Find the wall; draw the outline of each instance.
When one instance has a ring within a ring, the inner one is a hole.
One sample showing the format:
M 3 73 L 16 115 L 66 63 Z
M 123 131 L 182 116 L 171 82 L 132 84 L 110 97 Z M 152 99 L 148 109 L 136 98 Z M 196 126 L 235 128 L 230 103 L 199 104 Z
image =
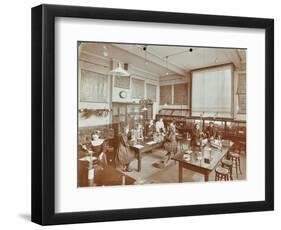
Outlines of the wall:
M 130 88 L 126 89 L 115 87 L 114 83 L 115 79 L 114 76 L 108 75 L 108 73 L 111 69 L 111 65 L 115 67 L 117 63 L 113 61 L 107 61 L 103 60 L 104 66 L 102 67 L 95 62 L 97 57 L 93 58 L 89 55 L 83 55 L 83 58 L 79 60 L 78 76 L 80 86 L 81 76 L 81 70 L 83 69 L 103 74 L 108 76 L 108 94 L 107 103 L 102 103 L 84 102 L 80 100 L 80 93 L 78 93 L 79 109 L 85 109 L 83 108 L 92 109 L 110 109 L 110 105 L 109 103 L 111 94 L 112 92 L 112 102 L 117 102 L 130 103 L 134 102 L 138 103 L 139 99 L 132 98 L 132 78 L 144 80 L 144 98 L 147 98 L 146 91 L 146 84 L 148 83 L 156 85 L 157 89 L 156 98 L 157 98 L 153 105 L 153 118 L 158 113 L 159 109 L 159 79 L 153 75 L 129 65 L 128 71 L 131 75 Z M 81 113 L 78 113 L 79 127 L 95 126 L 109 124 L 111 120 L 110 114 L 106 117 L 102 117 L 92 116 L 86 119 L 81 116 Z M 127 92 L 127 97 L 122 99 L 119 95 L 121 90 Z M 78 86 L 78 92 L 80 92 L 80 88 Z
M 96 126 L 108 124 L 110 123 L 110 116 L 104 117 L 91 116 L 91 117 L 86 119 L 81 116 L 81 113 L 78 113 L 78 117 L 79 121 L 78 125 L 79 127 Z M 109 73 L 109 68 L 101 68 L 95 64 L 83 61 L 79 61 L 79 65 L 78 74 L 79 85 L 80 85 L 81 77 L 81 69 L 85 69 L 91 71 L 96 72 L 107 75 L 108 71 Z M 80 99 L 80 89 L 78 86 L 78 109 L 110 109 L 108 103 L 97 103 L 81 102 Z M 110 75 L 108 78 L 108 86 L 110 86 Z M 108 96 L 107 100 L 109 101 L 109 93 Z
M 159 79 L 152 75 L 146 72 L 142 72 L 141 70 L 137 69 L 132 66 L 129 65 L 128 70 L 128 71 L 131 75 L 130 85 L 130 89 L 125 89 L 119 88 L 114 86 L 114 81 L 113 84 L 113 88 L 112 101 L 115 102 L 126 102 L 130 103 L 134 102 L 138 103 L 140 99 L 132 98 L 132 78 L 143 80 L 144 80 L 144 84 L 145 88 L 144 92 L 144 96 L 145 100 L 147 98 L 146 85 L 147 83 L 151 84 L 156 85 L 157 89 L 156 96 L 156 102 L 153 103 L 153 116 L 155 117 L 159 110 Z M 127 93 L 127 97 L 123 99 L 124 98 L 120 98 L 119 94 L 121 90 L 126 92 Z
M 2 80 L 0 86 L 1 111 L 0 115 L 1 133 L 1 151 L 2 155 L 10 154 L 16 161 L 7 162 L 7 158 L 3 158 L 0 169 L 2 186 L 0 200 L 1 229 L 16 229 L 27 230 L 50 229 L 62 230 L 66 228 L 70 230 L 91 229 L 97 228 L 104 230 L 120 229 L 125 230 L 161 229 L 168 230 L 176 228 L 206 230 L 225 228 L 229 230 L 246 229 L 276 229 L 280 226 L 281 210 L 281 166 L 275 168 L 275 212 L 263 212 L 217 215 L 170 218 L 99 223 L 52 226 L 43 228 L 30 222 L 30 215 L 31 161 L 31 92 L 30 67 L 31 46 L 30 37 L 31 33 L 30 18 L 30 8 L 43 2 L 35 0 L 25 1 L 15 0 L 13 1 L 3 1 L 1 5 L 2 10 L 0 16 L 2 35 L 0 39 L 2 45 L 0 59 Z M 275 56 L 277 64 L 281 59 L 281 21 L 279 1 L 271 0 L 254 2 L 252 1 L 236 0 L 235 3 L 223 0 L 204 1 L 200 0 L 194 1 L 182 1 L 178 0 L 157 2 L 149 0 L 135 1 L 125 0 L 121 1 L 109 0 L 97 0 L 93 1 L 81 0 L 52 0 L 44 2 L 52 4 L 62 4 L 117 8 L 126 8 L 148 10 L 171 11 L 192 13 L 216 14 L 255 17 L 275 17 Z M 280 104 L 281 92 L 281 65 L 275 65 L 275 144 L 281 139 L 281 108 Z M 275 158 L 276 166 L 281 163 L 281 145 L 276 144 L 275 149 L 276 153 Z M 16 145 L 20 147 L 20 151 L 11 151 L 11 147 Z
M 171 85 L 182 83 L 188 83 L 189 90 L 188 95 L 189 93 L 189 101 L 191 97 L 191 74 L 188 74 L 187 76 L 183 78 L 183 77 L 175 75 L 162 77 L 159 83 L 160 86 L 165 85 Z M 246 71 L 246 65 L 244 62 L 241 67 L 241 68 L 235 70 L 233 74 L 234 74 L 234 119 L 241 120 L 246 120 L 246 115 L 242 114 L 238 114 L 238 97 L 236 93 L 237 92 L 238 82 L 238 72 L 241 72 Z M 163 105 L 159 105 L 159 110 L 164 109 L 190 109 L 190 104 L 186 105 L 172 105 L 174 104 L 165 106 Z M 172 86 L 172 98 L 173 96 L 173 92 L 174 88 Z M 172 100 L 173 102 L 173 97 Z

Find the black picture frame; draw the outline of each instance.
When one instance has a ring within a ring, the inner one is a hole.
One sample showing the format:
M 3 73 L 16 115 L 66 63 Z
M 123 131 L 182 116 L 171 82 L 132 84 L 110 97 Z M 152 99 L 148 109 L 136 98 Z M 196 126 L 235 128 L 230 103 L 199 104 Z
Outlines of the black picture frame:
M 150 218 L 155 218 L 217 214 L 274 210 L 274 204 L 274 19 L 239 17 L 193 14 L 119 9 L 53 5 L 42 5 L 32 8 L 32 210 L 32 221 L 42 225 L 65 224 L 89 222 L 111 221 Z M 55 213 L 55 107 L 55 29 L 55 17 L 62 17 L 117 20 L 145 22 L 221 26 L 247 28 L 259 28 L 265 30 L 265 117 L 265 144 L 265 201 L 211 204 L 148 208 L 128 209 L 63 213 Z

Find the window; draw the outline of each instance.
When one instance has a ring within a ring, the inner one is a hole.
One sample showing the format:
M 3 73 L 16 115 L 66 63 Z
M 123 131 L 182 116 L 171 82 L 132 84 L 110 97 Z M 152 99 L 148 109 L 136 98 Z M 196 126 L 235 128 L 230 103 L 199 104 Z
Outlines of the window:
M 83 69 L 81 71 L 80 93 L 80 101 L 83 102 L 107 102 L 108 98 L 108 76 L 90 71 Z
M 203 114 L 206 116 L 231 117 L 233 117 L 233 69 L 232 65 L 224 65 L 226 66 L 210 68 L 194 71 L 192 73 L 192 116 L 199 116 Z
M 163 85 L 165 86 L 160 86 L 160 105 L 168 104 L 172 104 L 172 85 Z
M 130 89 L 130 76 L 126 77 L 128 76 L 116 76 L 114 77 L 115 81 L 115 85 L 113 86 L 120 88 L 126 89 Z
M 156 102 L 156 96 L 157 98 L 156 94 L 157 86 L 155 85 L 150 84 L 146 84 L 147 98 L 148 99 L 153 100 L 151 101 Z
M 144 80 L 134 79 L 133 77 L 132 82 L 132 98 L 139 99 L 143 99 L 144 97 Z

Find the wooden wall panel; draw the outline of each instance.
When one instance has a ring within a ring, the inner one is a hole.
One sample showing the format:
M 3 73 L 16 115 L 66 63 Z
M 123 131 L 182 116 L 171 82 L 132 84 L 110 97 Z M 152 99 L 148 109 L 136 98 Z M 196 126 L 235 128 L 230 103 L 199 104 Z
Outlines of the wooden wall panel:
M 188 103 L 188 84 L 175 84 L 174 87 L 174 104 L 177 105 L 187 105 Z
M 168 104 L 172 104 L 172 85 L 163 85 L 165 86 L 160 86 L 160 105 Z

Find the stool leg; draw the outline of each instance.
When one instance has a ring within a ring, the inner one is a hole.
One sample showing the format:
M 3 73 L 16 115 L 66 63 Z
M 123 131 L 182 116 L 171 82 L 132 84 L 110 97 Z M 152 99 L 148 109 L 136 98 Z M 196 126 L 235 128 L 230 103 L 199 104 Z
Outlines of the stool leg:
M 232 173 L 232 165 L 229 169 L 230 179 L 231 180 L 233 180 Z
M 227 152 L 226 157 L 227 160 L 231 159 L 230 154 L 231 153 Z
M 235 164 L 233 166 L 235 167 L 236 175 L 237 180 L 238 178 L 238 174 L 237 161 L 235 157 L 233 160 L 233 164 Z
M 242 144 L 240 142 L 239 147 L 239 155 L 241 155 L 242 151 Z
M 242 175 L 242 171 L 240 165 L 240 158 L 238 158 L 238 162 L 240 174 Z

